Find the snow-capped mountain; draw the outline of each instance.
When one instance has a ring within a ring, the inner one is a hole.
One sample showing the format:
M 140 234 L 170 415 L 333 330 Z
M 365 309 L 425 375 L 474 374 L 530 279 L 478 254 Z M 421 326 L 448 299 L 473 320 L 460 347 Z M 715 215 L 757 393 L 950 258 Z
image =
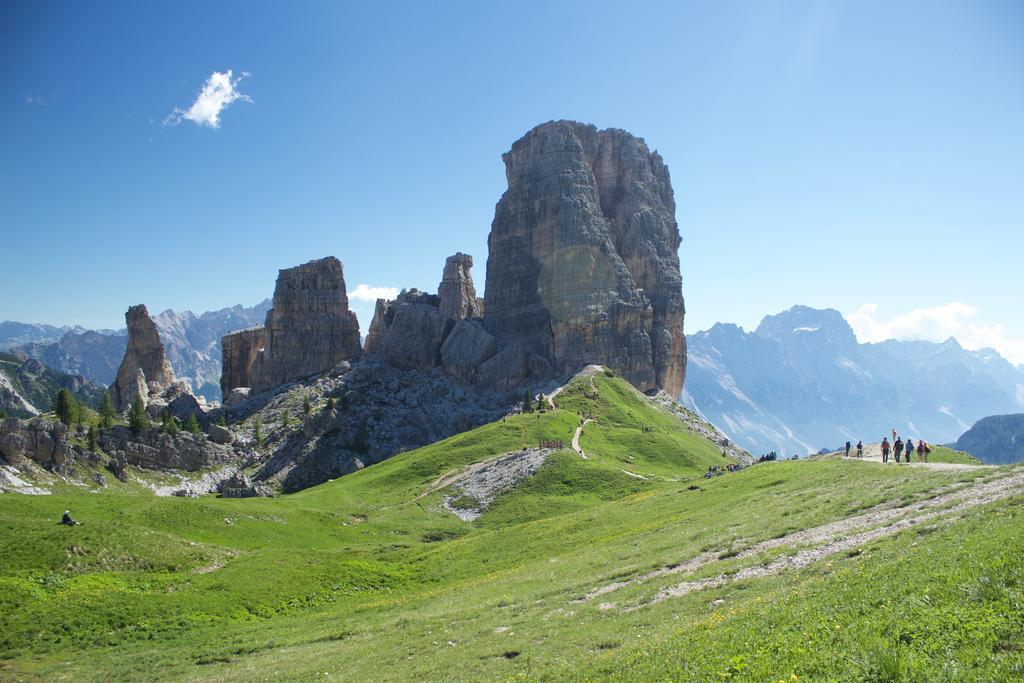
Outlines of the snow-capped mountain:
M 838 311 L 797 306 L 777 315 L 765 317 L 753 333 L 734 325 L 718 323 L 710 329 L 687 336 L 688 362 L 685 388 L 680 401 L 702 414 L 755 454 L 774 450 L 785 454 L 817 452 L 822 447 L 835 448 L 848 440 L 878 441 L 895 427 L 899 434 L 938 443 L 952 442 L 982 416 L 1018 411 L 1024 406 L 1024 370 L 1013 366 L 993 350 L 966 351 L 952 338 L 942 343 L 888 341 L 877 344 L 859 344 L 850 326 Z

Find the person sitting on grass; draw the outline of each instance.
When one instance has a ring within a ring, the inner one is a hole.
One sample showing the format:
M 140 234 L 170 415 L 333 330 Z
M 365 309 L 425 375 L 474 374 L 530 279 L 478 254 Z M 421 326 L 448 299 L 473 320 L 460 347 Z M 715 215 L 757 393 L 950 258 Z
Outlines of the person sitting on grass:
M 69 510 L 65 510 L 62 517 L 60 524 L 71 526 L 77 525 L 80 523 L 73 519 L 70 514 Z

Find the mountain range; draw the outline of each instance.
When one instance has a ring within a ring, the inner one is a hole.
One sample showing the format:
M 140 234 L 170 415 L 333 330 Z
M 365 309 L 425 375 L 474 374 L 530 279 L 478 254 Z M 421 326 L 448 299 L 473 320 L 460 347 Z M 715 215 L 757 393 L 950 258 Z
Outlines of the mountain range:
M 860 344 L 850 326 L 839 311 L 796 306 L 784 312 L 765 317 L 752 333 L 724 322 L 687 336 L 688 358 L 686 384 L 680 401 L 726 431 L 737 443 L 753 452 L 813 453 L 822 448 L 834 449 L 848 440 L 879 441 L 894 428 L 901 434 L 935 443 L 953 442 L 979 418 L 1000 413 L 1019 412 L 1024 405 L 1024 370 L 1012 365 L 993 349 L 965 350 L 953 337 L 941 343 L 891 340 L 872 344 Z
M 169 309 L 154 317 L 169 360 L 178 377 L 188 381 L 195 392 L 210 400 L 220 400 L 221 352 L 220 340 L 226 333 L 262 323 L 271 302 L 267 299 L 252 307 L 236 306 L 198 314 L 188 311 L 179 313 Z M 19 350 L 56 370 L 81 376 L 93 382 L 109 386 L 113 381 L 124 354 L 127 342 L 127 330 L 87 330 L 80 327 L 61 327 L 5 321 L 0 324 L 0 350 Z

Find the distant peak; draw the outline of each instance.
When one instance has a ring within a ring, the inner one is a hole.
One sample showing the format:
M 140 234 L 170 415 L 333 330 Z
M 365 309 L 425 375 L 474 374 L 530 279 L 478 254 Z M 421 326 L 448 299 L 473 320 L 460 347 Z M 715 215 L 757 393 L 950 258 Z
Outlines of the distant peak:
M 755 334 L 764 337 L 778 339 L 798 334 L 825 334 L 834 338 L 842 338 L 855 343 L 856 339 L 853 330 L 840 312 L 831 308 L 819 309 L 798 305 L 775 315 L 766 316 L 755 330 Z

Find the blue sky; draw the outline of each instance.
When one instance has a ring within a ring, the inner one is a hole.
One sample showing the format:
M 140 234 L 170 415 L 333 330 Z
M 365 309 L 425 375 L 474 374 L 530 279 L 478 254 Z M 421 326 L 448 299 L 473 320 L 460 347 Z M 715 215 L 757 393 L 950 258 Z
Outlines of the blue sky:
M 539 122 L 565 117 L 630 130 L 661 152 L 670 169 L 677 199 L 688 332 L 725 320 L 751 327 L 763 316 L 799 303 L 839 309 L 855 318 L 860 337 L 957 335 L 998 346 L 1024 363 L 1021 256 L 1024 252 L 1024 2 L 978 2 L 432 3 L 101 3 L 11 2 L 0 4 L 0 225 L 2 240 L 0 319 L 118 327 L 129 304 L 202 311 L 269 297 L 277 270 L 328 254 L 342 258 L 349 286 L 436 288 L 445 256 L 460 250 L 476 256 L 476 281 L 484 283 L 487 232 L 505 183 L 500 154 Z M 221 110 L 217 129 L 183 118 L 212 74 L 230 71 L 244 96 Z M 371 304 L 353 302 L 365 328 Z

